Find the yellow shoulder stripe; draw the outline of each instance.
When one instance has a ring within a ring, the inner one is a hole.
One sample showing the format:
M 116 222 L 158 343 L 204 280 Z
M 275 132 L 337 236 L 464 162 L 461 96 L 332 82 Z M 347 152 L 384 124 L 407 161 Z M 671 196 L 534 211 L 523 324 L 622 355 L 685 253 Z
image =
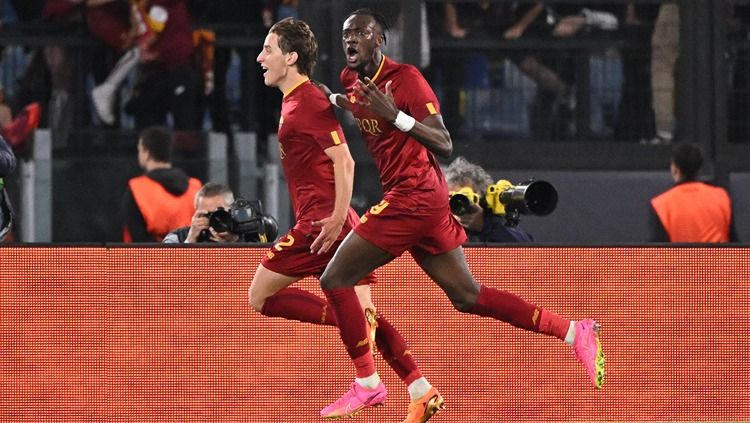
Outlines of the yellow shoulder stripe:
M 341 144 L 341 140 L 337 132 L 338 131 L 332 131 L 330 134 L 333 140 L 335 145 L 337 145 Z

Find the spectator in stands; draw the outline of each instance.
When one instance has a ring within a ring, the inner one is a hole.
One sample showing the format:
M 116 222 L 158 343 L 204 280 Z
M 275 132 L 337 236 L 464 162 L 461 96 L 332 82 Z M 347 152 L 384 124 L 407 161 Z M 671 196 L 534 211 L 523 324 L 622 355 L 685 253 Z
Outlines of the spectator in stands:
M 134 116 L 136 129 L 142 129 L 150 126 L 167 124 L 167 114 L 171 115 L 174 130 L 193 130 L 201 128 L 197 113 L 198 78 L 192 62 L 193 54 L 193 39 L 191 19 L 185 0 L 144 0 L 139 3 L 140 16 L 147 17 L 153 7 L 164 8 L 166 19 L 163 28 L 157 36 L 145 38 L 141 47 L 138 68 L 138 79 L 126 107 L 126 111 Z M 153 19 L 145 18 L 144 23 Z
M 512 2 L 500 4 L 492 4 L 488 2 L 466 3 L 446 2 L 444 6 L 444 29 L 453 38 L 462 39 L 469 36 L 486 37 L 512 40 L 520 38 L 529 31 L 537 35 L 546 35 L 545 26 L 545 8 L 543 3 L 537 2 L 530 4 Z M 552 95 L 553 99 L 572 108 L 575 102 L 573 88 L 536 57 L 537 53 L 529 50 L 514 50 L 509 52 L 508 56 L 518 67 L 521 71 L 537 83 L 541 90 Z M 450 109 L 458 100 L 458 96 L 452 87 L 447 87 L 446 100 L 441 103 Z M 448 80 L 462 80 L 462 75 L 455 75 L 451 69 L 458 69 L 453 61 L 443 67 Z M 455 112 L 448 112 L 446 118 L 450 119 Z M 545 113 L 547 118 L 550 113 Z
M 237 34 L 242 35 L 258 34 L 260 40 L 266 32 L 263 28 L 263 22 L 261 16 L 264 0 L 223 0 L 219 3 L 215 0 L 189 0 L 188 4 L 190 12 L 197 26 L 205 26 L 209 28 L 215 28 L 216 36 Z M 205 109 L 209 111 L 213 130 L 231 135 L 230 126 L 233 114 L 230 108 L 227 95 L 227 73 L 231 63 L 233 51 L 235 50 L 240 61 L 241 78 L 247 78 L 249 67 L 258 68 L 251 55 L 245 53 L 240 49 L 218 45 L 214 47 L 213 63 L 213 88 L 211 92 L 201 97 L 198 109 L 199 119 L 205 114 Z M 278 97 L 274 91 L 262 84 L 262 79 L 254 78 L 247 84 L 257 84 L 261 79 L 260 87 L 256 88 L 258 94 L 251 100 L 256 101 L 258 113 L 269 113 L 265 96 L 271 93 L 275 103 L 279 103 Z M 249 130 L 251 126 L 249 113 L 238 113 L 236 117 L 237 122 L 242 130 Z M 274 119 L 269 115 L 267 126 L 271 126 Z
M 661 5 L 654 27 L 652 40 L 651 73 L 651 80 L 653 96 L 653 107 L 655 112 L 656 136 L 651 140 L 651 144 L 670 144 L 673 137 L 675 117 L 675 82 L 676 66 L 680 50 L 679 39 L 679 4 L 669 2 Z
M 182 226 L 190 225 L 194 210 L 193 200 L 201 185 L 199 180 L 188 176 L 181 170 L 172 166 L 171 160 L 173 133 L 165 127 L 150 127 L 141 132 L 138 143 L 138 163 L 144 171 L 143 175 L 130 179 L 127 190 L 124 195 L 122 208 L 124 215 L 124 242 L 160 242 L 170 231 Z
M 532 132 L 540 139 L 569 139 L 577 135 L 574 112 L 576 105 L 575 87 L 576 83 L 576 61 L 581 59 L 579 50 L 576 55 L 568 51 L 559 50 L 551 54 L 540 57 L 539 61 L 551 70 L 567 86 L 565 92 L 548 83 L 539 85 L 544 89 L 538 91 L 532 115 Z M 539 30 L 541 37 L 569 38 L 591 31 L 613 31 L 619 28 L 619 17 L 623 15 L 623 5 L 601 5 L 597 3 L 584 4 L 556 3 L 545 5 L 544 25 Z
M 140 51 L 137 45 L 137 39 L 145 39 L 152 36 L 152 26 L 156 28 L 163 28 L 158 22 L 153 22 L 151 26 L 145 24 L 136 3 L 119 0 L 95 0 L 95 4 L 89 0 L 85 13 L 87 28 L 92 35 L 103 43 L 104 48 L 97 48 L 92 59 L 93 75 L 97 85 L 91 92 L 94 109 L 102 123 L 109 126 L 113 125 L 117 122 L 119 93 L 122 83 L 136 66 L 140 57 Z M 166 11 L 162 8 L 158 7 L 153 20 L 164 19 Z M 116 54 L 117 58 L 116 64 L 112 66 L 112 53 Z
M 521 227 L 515 226 L 506 226 L 506 220 L 504 216 L 495 214 L 486 208 L 472 203 L 471 212 L 456 217 L 465 229 L 467 236 L 471 242 L 533 242 L 533 237 Z M 462 188 L 467 187 L 482 198 L 486 193 L 488 187 L 494 183 L 490 175 L 480 166 L 470 162 L 463 157 L 457 157 L 446 169 L 445 174 L 449 191 L 454 193 Z
M 698 176 L 704 158 L 701 149 L 695 144 L 682 143 L 675 146 L 671 157 L 670 172 L 675 182 L 675 186 L 651 200 L 651 223 L 652 229 L 651 242 L 725 243 L 738 241 L 737 234 L 733 223 L 731 201 L 726 190 L 698 181 Z
M 55 145 L 65 145 L 72 130 L 74 117 L 77 111 L 74 99 L 74 91 L 75 81 L 81 70 L 76 68 L 76 63 L 71 60 L 70 48 L 62 45 L 47 45 L 42 50 L 45 64 L 50 76 L 50 84 L 49 98 L 47 104 L 47 115 L 48 125 Z M 42 17 L 44 21 L 63 26 L 71 30 L 80 27 L 83 0 L 46 0 L 42 13 Z
M 592 28 L 612 31 L 618 27 L 618 17 L 599 6 L 590 8 L 583 5 L 572 6 L 567 5 L 546 6 L 541 2 L 527 4 L 516 2 L 493 4 L 488 2 L 472 3 L 460 3 L 448 2 L 444 4 L 445 29 L 453 38 L 464 38 L 473 33 L 482 36 L 496 37 L 509 40 L 517 39 L 529 32 L 539 37 L 570 37 L 585 29 Z M 575 80 L 571 55 L 540 56 L 538 51 L 522 50 L 513 50 L 507 55 L 521 71 L 535 82 L 539 88 L 537 94 L 536 113 L 532 113 L 532 131 L 537 139 L 557 138 L 562 135 L 552 133 L 551 116 L 558 120 L 572 121 L 576 100 L 574 86 Z M 572 128 L 560 127 L 563 131 L 571 132 Z M 448 105 L 452 102 L 448 94 Z M 446 79 L 456 80 L 455 76 Z
M 655 130 L 653 105 L 653 96 L 651 86 L 651 67 L 652 59 L 651 44 L 653 33 L 653 24 L 659 9 L 659 4 L 639 4 L 631 3 L 626 6 L 624 21 L 620 31 L 620 37 L 635 44 L 634 46 L 619 49 L 619 54 L 622 65 L 622 82 L 620 100 L 617 109 L 617 115 L 614 125 L 614 136 L 616 140 L 623 141 L 645 142 L 654 138 Z
M 0 135 L 0 242 L 2 242 L 10 231 L 13 219 L 13 213 L 7 193 L 4 187 L 4 178 L 10 175 L 14 172 L 16 165 L 16 159 L 10 147 Z
M 291 17 L 296 19 L 299 17 L 298 8 L 299 0 L 267 0 L 262 11 L 262 17 L 265 28 L 269 28 L 276 22 L 287 17 Z

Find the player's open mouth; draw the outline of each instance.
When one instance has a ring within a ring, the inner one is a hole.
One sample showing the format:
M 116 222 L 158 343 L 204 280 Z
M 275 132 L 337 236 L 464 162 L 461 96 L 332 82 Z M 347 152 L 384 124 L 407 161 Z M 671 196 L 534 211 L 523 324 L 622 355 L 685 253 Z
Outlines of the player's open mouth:
M 347 60 L 350 64 L 357 61 L 359 56 L 358 51 L 357 49 L 353 47 L 349 47 L 346 51 Z

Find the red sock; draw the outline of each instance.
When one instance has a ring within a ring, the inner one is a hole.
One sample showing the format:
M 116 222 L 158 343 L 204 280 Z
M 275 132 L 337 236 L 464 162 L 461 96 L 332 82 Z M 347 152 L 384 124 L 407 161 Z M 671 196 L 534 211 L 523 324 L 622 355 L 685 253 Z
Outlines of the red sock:
M 401 335 L 382 315 L 378 315 L 377 321 L 378 325 L 376 332 L 376 344 L 383 358 L 399 377 L 407 386 L 423 376 L 414 359 L 405 340 Z
M 539 332 L 544 334 L 553 336 L 564 341 L 570 326 L 570 321 L 557 315 L 554 313 L 546 310 L 542 310 L 540 319 Z
M 477 299 L 471 313 L 482 316 L 489 317 L 508 323 L 519 328 L 535 332 L 539 332 L 539 327 L 542 310 L 534 305 L 511 293 L 487 287 L 482 285 Z
M 354 289 L 355 288 L 341 288 L 330 290 L 323 290 L 331 309 L 334 313 L 339 324 L 340 335 L 348 353 L 355 365 L 357 378 L 363 378 L 373 375 L 375 371 L 373 356 L 370 352 L 370 344 L 365 317 Z
M 261 311 L 262 314 L 269 317 L 281 317 L 287 319 L 316 324 L 337 326 L 335 316 L 328 306 L 325 300 L 309 292 L 296 288 L 285 288 L 268 298 L 265 302 Z

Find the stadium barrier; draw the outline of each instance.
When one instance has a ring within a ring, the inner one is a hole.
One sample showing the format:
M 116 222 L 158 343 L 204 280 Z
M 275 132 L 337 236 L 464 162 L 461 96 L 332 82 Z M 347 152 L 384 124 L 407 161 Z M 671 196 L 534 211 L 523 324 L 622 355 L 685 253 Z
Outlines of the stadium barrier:
M 247 290 L 264 248 L 10 247 L 0 247 L 0 421 L 196 421 L 319 422 L 318 410 L 346 390 L 354 374 L 335 329 L 263 317 L 248 308 Z M 436 422 L 649 421 L 750 421 L 750 251 L 746 248 L 649 247 L 587 248 L 467 248 L 466 255 L 477 278 L 488 285 L 512 291 L 539 305 L 573 318 L 594 317 L 602 324 L 602 340 L 608 360 L 608 377 L 604 390 L 594 390 L 568 347 L 557 340 L 525 332 L 485 318 L 459 314 L 407 255 L 382 268 L 373 295 L 380 311 L 404 334 L 425 375 L 445 394 L 447 409 L 432 420 Z M 391 422 L 403 419 L 408 401 L 406 389 L 378 357 L 377 366 L 391 394 L 385 407 L 366 411 L 352 421 Z M 299 285 L 319 292 L 314 280 L 304 280 Z

